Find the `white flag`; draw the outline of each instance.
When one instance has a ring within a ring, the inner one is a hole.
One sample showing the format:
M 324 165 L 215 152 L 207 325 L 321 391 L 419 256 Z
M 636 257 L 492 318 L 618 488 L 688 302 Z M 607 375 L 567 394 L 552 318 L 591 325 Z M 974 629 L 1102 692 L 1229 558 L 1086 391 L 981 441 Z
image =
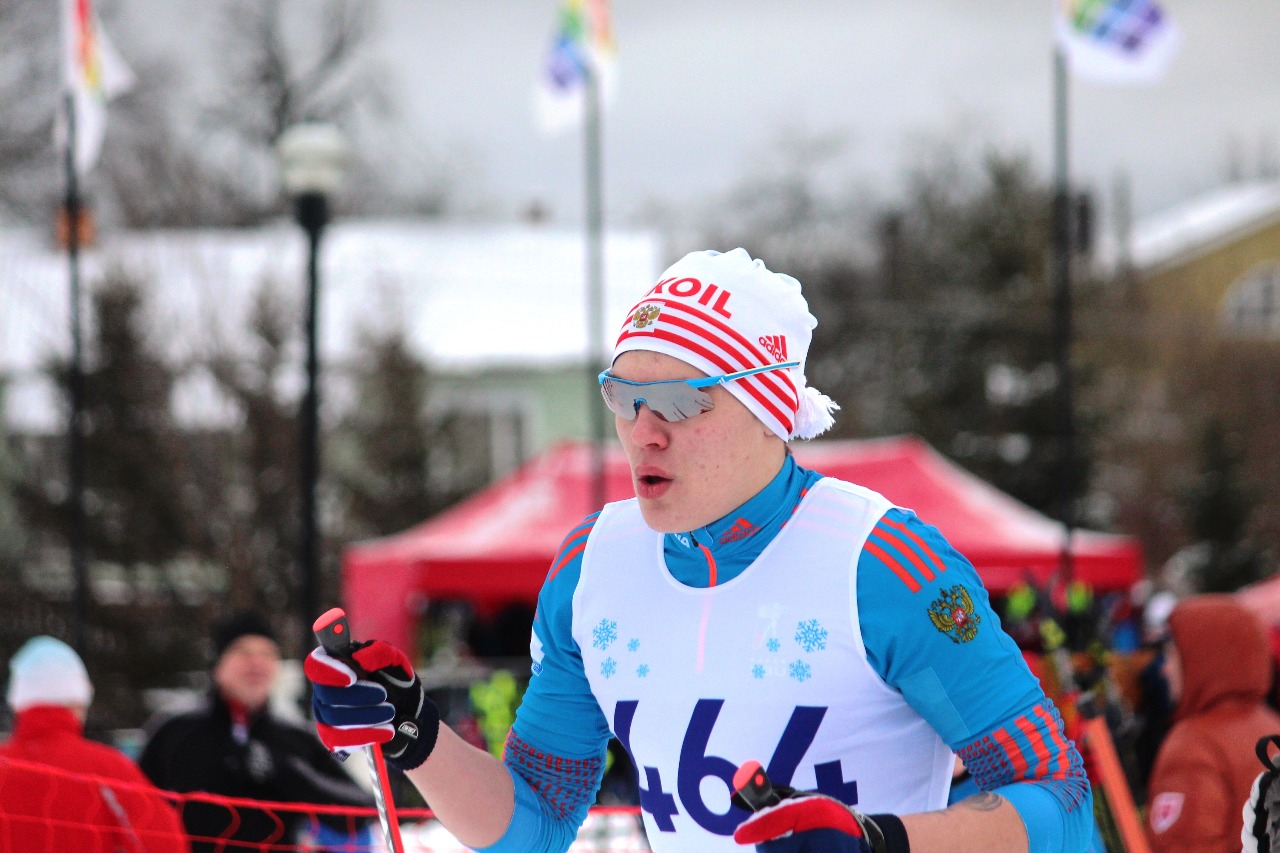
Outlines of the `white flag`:
M 1056 39 L 1066 55 L 1071 72 L 1079 78 L 1093 82 L 1119 84 L 1151 84 L 1159 81 L 1180 45 L 1181 37 L 1174 23 L 1153 0 L 1055 0 L 1056 10 L 1054 21 Z
M 133 75 L 111 45 L 101 27 L 93 7 L 93 0 L 61 0 L 63 61 L 65 92 L 71 96 L 75 125 L 75 143 L 74 162 L 77 174 L 85 175 L 95 165 L 105 134 L 107 101 L 128 90 L 134 83 Z M 58 145 L 64 148 L 67 142 L 65 105 L 58 110 L 56 128 Z
M 564 0 L 554 41 L 535 94 L 535 104 L 540 126 L 545 132 L 555 132 L 581 124 L 584 112 L 584 100 L 588 73 L 594 75 L 601 104 L 610 101 L 615 84 L 615 67 L 616 47 L 613 34 L 608 0 Z

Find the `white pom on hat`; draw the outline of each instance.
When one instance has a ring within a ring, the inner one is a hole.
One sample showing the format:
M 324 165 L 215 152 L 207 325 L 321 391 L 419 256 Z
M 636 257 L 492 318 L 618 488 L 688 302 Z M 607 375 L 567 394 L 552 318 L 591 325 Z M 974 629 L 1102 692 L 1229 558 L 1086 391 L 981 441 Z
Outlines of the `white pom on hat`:
M 10 660 L 10 678 L 7 694 L 8 705 L 16 712 L 38 705 L 89 707 L 94 691 L 84 664 L 78 654 L 64 642 L 48 636 L 37 636 L 27 641 Z
M 814 388 L 806 385 L 803 389 L 794 433 L 794 437 L 805 439 L 814 438 L 834 425 L 834 411 L 839 410 L 839 406 L 826 395 Z
M 723 385 L 781 439 L 813 438 L 833 425 L 837 405 L 822 393 L 807 386 L 805 371 L 808 350 L 817 321 L 810 312 L 799 282 L 791 276 L 770 271 L 762 260 L 754 259 L 740 247 L 728 253 L 701 251 L 690 253 L 663 272 L 658 281 L 630 311 L 619 332 L 612 359 L 632 349 L 659 352 L 679 359 L 712 376 L 785 362 L 799 362 L 796 367 L 765 372 Z

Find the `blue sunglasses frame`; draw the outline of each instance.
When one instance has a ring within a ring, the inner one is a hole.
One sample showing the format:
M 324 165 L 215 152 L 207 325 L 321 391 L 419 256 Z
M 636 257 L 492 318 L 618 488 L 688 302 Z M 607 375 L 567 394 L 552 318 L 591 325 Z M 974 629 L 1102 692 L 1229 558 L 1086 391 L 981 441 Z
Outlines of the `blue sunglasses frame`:
M 622 379 L 612 375 L 607 368 L 598 375 L 598 380 L 605 403 L 612 412 L 626 420 L 635 420 L 641 404 L 647 405 L 655 415 L 668 422 L 680 421 L 712 410 L 715 404 L 705 389 L 768 371 L 798 367 L 799 361 L 790 361 L 714 376 L 691 379 L 678 379 L 643 382 Z M 638 389 L 628 393 L 623 388 Z M 641 393 L 640 389 L 647 389 L 648 393 Z

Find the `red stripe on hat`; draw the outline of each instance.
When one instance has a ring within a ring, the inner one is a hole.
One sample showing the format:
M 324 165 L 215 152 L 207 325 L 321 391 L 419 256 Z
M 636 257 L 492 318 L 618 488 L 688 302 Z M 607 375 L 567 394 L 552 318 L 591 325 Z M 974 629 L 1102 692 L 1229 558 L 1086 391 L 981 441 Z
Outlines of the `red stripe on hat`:
M 678 316 L 667 316 L 665 324 L 660 317 L 655 333 L 661 335 L 666 327 L 667 334 L 674 334 L 673 329 L 682 330 L 698 337 L 728 354 L 730 361 L 716 361 L 726 373 L 769 364 L 769 360 L 761 359 L 753 362 L 750 358 L 746 358 L 728 341 L 706 325 Z M 769 373 L 738 380 L 756 398 L 764 405 L 772 409 L 776 407 L 790 414 L 778 418 L 785 423 L 792 423 L 799 406 L 797 395 L 790 377 Z M 706 319 L 697 312 L 691 311 L 695 319 Z M 777 378 L 781 378 L 785 389 L 779 386 Z
M 737 360 L 736 363 L 719 359 L 710 359 L 726 373 L 768 365 L 773 361 L 749 340 L 719 318 L 677 298 L 667 299 L 650 295 L 633 305 L 621 327 L 615 347 L 634 334 L 652 334 L 665 322 L 699 334 Z M 783 372 L 750 376 L 747 381 L 757 380 L 785 406 L 794 410 L 799 409 L 799 396 L 792 378 Z M 630 328 L 636 311 L 641 305 L 660 302 L 664 307 L 653 328 L 642 333 Z M 700 325 L 672 315 L 666 308 L 674 309 L 691 315 Z M 716 336 L 707 327 L 720 330 L 724 336 Z M 737 347 L 747 350 L 746 357 Z M 783 388 L 777 386 L 774 381 L 780 381 Z
M 772 356 L 761 351 L 756 345 L 718 317 L 704 311 L 695 305 L 681 302 L 666 302 L 668 306 L 691 315 L 697 320 L 704 324 L 703 333 L 707 332 L 705 326 L 709 326 L 720 331 L 725 338 L 736 343 L 748 352 L 749 358 L 742 358 L 727 341 L 720 344 L 728 351 L 733 352 L 742 359 L 743 369 L 767 365 L 775 361 Z M 790 400 L 794 406 L 798 403 L 798 395 L 790 378 L 784 374 L 778 374 L 790 392 Z M 670 322 L 677 323 L 678 319 L 674 317 L 667 317 Z M 707 334 L 712 340 L 717 340 L 714 336 Z M 660 315 L 659 322 L 664 318 Z
M 651 332 L 637 333 L 624 333 L 619 342 L 631 337 L 636 336 L 667 341 L 703 357 L 727 373 L 737 370 L 721 356 L 699 343 L 662 328 L 658 328 Z M 764 396 L 755 384 L 745 384 L 743 380 L 738 380 L 752 398 L 784 427 L 789 433 L 794 430 L 793 415 L 784 412 L 771 400 Z
M 668 300 L 665 304 L 670 308 L 691 315 L 703 325 L 718 330 L 726 340 L 735 343 L 748 353 L 749 357 L 743 359 L 743 367 L 748 368 L 770 363 L 770 359 L 752 342 L 731 326 L 718 317 L 701 309 L 697 305 L 681 301 Z M 726 344 L 726 349 L 733 350 L 732 344 Z
M 737 359 L 739 366 L 732 366 L 725 372 L 733 372 L 771 364 L 770 360 L 761 358 L 755 361 L 743 357 L 741 353 L 734 349 L 732 343 L 715 334 L 705 326 L 681 317 L 674 316 L 667 319 L 667 324 L 698 335 L 717 346 Z M 780 404 L 793 409 L 798 407 L 798 397 L 792 380 L 784 374 L 776 373 L 766 374 L 762 373 L 750 378 L 757 379 L 773 394 Z M 782 389 L 776 383 L 777 379 L 781 379 Z M 663 325 L 660 318 L 659 325 Z
M 725 372 L 735 372 L 738 368 L 713 351 L 698 342 L 675 333 L 665 328 L 659 328 L 651 336 L 668 341 L 705 358 Z M 763 393 L 758 384 L 749 381 L 758 377 L 748 377 L 742 380 L 736 380 L 759 405 L 786 428 L 788 433 L 793 429 L 794 413 L 785 410 L 773 399 Z

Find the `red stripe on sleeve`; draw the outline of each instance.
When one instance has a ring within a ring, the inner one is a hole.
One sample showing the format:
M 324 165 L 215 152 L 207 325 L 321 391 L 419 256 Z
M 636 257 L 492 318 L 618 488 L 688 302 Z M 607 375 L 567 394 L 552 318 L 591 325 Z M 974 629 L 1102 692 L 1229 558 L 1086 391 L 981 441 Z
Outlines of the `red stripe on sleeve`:
M 912 592 L 918 592 L 921 588 L 921 584 L 895 559 L 883 549 L 869 539 L 864 548 L 885 563 L 908 588 Z
M 993 733 L 993 738 L 1008 758 L 1013 769 L 1014 779 L 1027 779 L 1028 765 L 1021 748 L 1007 729 L 1003 728 Z
M 905 525 L 887 517 L 883 517 L 880 521 L 900 531 L 917 544 L 920 549 L 930 560 L 934 564 L 939 574 L 945 571 L 945 564 L 940 560 L 929 546 L 913 531 Z
M 1052 773 L 1050 767 L 1052 757 L 1047 746 L 1041 729 L 1030 719 L 1024 715 L 1017 719 L 1016 724 L 1030 744 L 1037 768 L 1035 778 L 1039 779 L 1051 777 L 1060 779 L 1061 773 Z
M 555 559 L 547 577 L 548 582 L 554 579 L 561 569 L 566 565 L 576 556 L 585 550 L 587 540 L 598 517 L 593 515 L 587 523 L 577 530 L 570 533 L 561 546 L 560 552 Z
M 1070 750 L 1064 735 L 1058 723 L 1048 712 L 1043 705 L 1037 705 L 1033 712 L 1043 725 L 1043 729 L 1048 731 L 1055 752 L 1059 759 L 1058 764 L 1060 771 L 1064 772 L 1069 763 L 1068 754 Z
M 561 559 L 556 562 L 549 574 L 547 578 L 548 581 L 554 580 L 560 570 L 572 560 L 576 556 L 585 550 L 586 542 L 562 553 Z
M 906 556 L 915 567 L 920 571 L 926 582 L 934 580 L 935 576 L 931 570 L 920 558 L 910 546 L 892 533 L 877 525 L 872 531 L 871 535 L 877 537 L 887 544 Z

